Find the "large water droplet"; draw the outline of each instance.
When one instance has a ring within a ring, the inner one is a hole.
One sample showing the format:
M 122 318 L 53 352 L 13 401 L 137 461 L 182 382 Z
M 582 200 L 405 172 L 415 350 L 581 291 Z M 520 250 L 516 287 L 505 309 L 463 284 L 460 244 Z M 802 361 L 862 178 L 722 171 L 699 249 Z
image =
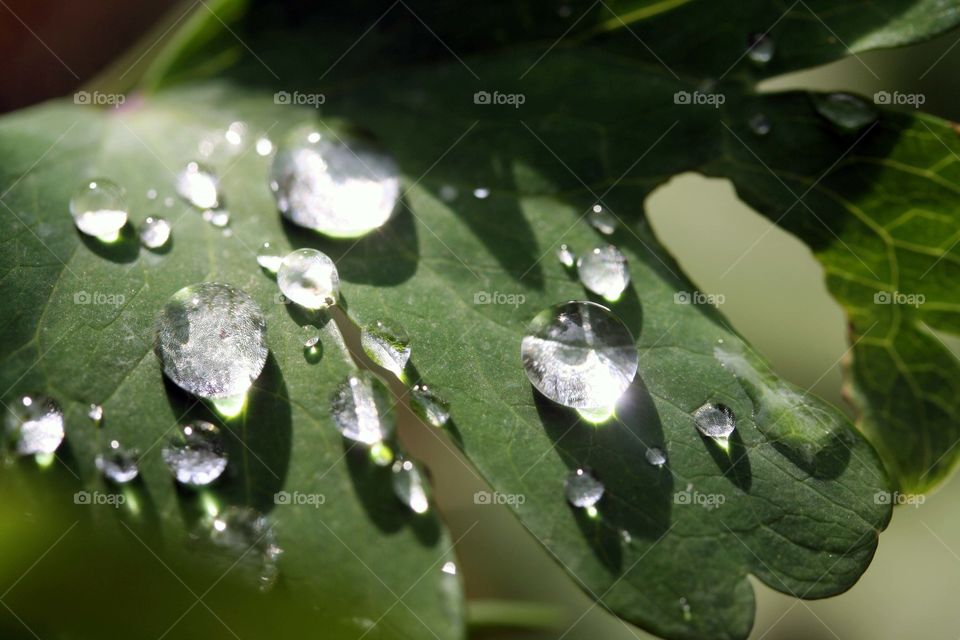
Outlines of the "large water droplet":
M 406 459 L 397 459 L 392 466 L 392 480 L 394 491 L 400 501 L 417 514 L 426 513 L 429 509 L 429 499 L 423 475 L 416 464 Z
M 75 191 L 69 203 L 69 207 L 76 226 L 82 232 L 106 242 L 111 242 L 118 239 L 121 228 L 126 224 L 129 210 L 124 191 L 119 185 L 105 178 L 98 178 L 86 182 Z
M 753 133 L 760 136 L 765 136 L 771 131 L 772 127 L 770 120 L 765 114 L 759 113 L 751 115 L 748 121 L 748 125 Z
M 263 268 L 272 273 L 276 273 L 279 269 L 282 263 L 284 257 L 277 248 L 275 243 L 266 240 L 261 246 L 257 255 L 257 262 Z
M 607 245 L 602 247 L 597 247 L 579 259 L 577 265 L 579 278 L 586 288 L 610 301 L 617 301 L 630 282 L 630 276 L 626 258 L 614 245 Z
M 117 484 L 123 484 L 133 481 L 139 474 L 138 462 L 139 454 L 136 450 L 124 448 L 117 440 L 112 440 L 106 450 L 96 456 L 95 465 L 100 472 L 110 481 Z
M 419 384 L 413 386 L 410 392 L 411 407 L 416 415 L 429 424 L 435 427 L 443 427 L 448 421 L 450 416 L 448 403 L 432 391 L 427 385 Z
M 173 295 L 157 316 L 154 349 L 168 378 L 184 390 L 202 398 L 223 398 L 243 395 L 263 370 L 267 356 L 265 319 L 259 307 L 246 293 L 230 285 L 217 283 L 200 283 L 185 287 Z
M 162 450 L 161 454 L 164 461 L 179 483 L 187 486 L 196 487 L 208 485 L 221 476 L 228 463 L 228 456 L 224 448 L 223 438 L 219 429 L 211 423 L 205 421 L 197 420 L 179 427 L 178 432 Z
M 576 257 L 574 253 L 567 244 L 561 244 L 558 248 L 556 254 L 558 259 L 563 266 L 569 268 L 573 267 L 576 261 Z
M 816 111 L 844 133 L 855 133 L 876 120 L 878 116 L 877 110 L 861 98 L 845 93 L 831 93 L 829 94 L 813 94 L 813 101 Z
M 725 440 L 733 433 L 736 423 L 733 411 L 725 405 L 717 403 L 708 403 L 697 409 L 694 413 L 695 424 L 699 432 L 707 437 L 719 440 Z
M 410 339 L 405 329 L 395 321 L 377 321 L 371 325 L 363 327 L 361 335 L 361 344 L 364 351 L 374 362 L 395 374 L 396 376 L 401 377 L 411 354 L 411 350 L 409 346 Z
M 337 303 L 339 295 L 339 275 L 335 264 L 327 255 L 317 250 L 308 248 L 293 251 L 283 259 L 277 274 L 277 283 L 282 293 L 293 302 L 305 308 L 315 310 L 325 309 Z
M 579 468 L 570 473 L 565 482 L 565 490 L 567 501 L 572 505 L 579 508 L 593 508 L 601 499 L 605 490 L 604 486 L 589 469 Z
M 348 376 L 331 397 L 331 408 L 336 426 L 343 436 L 351 440 L 366 444 L 375 444 L 390 437 L 395 427 L 395 419 L 390 394 L 385 385 L 370 371 L 360 371 Z
M 14 443 L 16 452 L 20 455 L 53 454 L 64 439 L 64 417 L 62 409 L 56 401 L 44 395 L 28 395 L 11 404 L 6 416 L 6 432 Z
M 634 380 L 638 365 L 638 354 L 632 337 L 627 327 L 605 307 L 588 301 L 574 301 L 554 306 L 541 312 L 531 322 L 521 344 L 521 356 L 528 379 L 544 396 L 562 405 L 579 409 L 611 409 Z
M 259 588 L 264 591 L 269 590 L 275 583 L 279 574 L 278 561 L 283 551 L 278 545 L 271 523 L 263 514 L 251 508 L 231 506 L 214 517 L 210 529 L 210 538 L 213 543 L 237 556 L 236 564 L 240 564 L 241 570 L 256 572 Z
M 271 171 L 271 184 L 279 211 L 295 224 L 318 231 L 332 237 L 358 237 L 384 225 L 393 213 L 400 195 L 399 169 L 391 157 L 361 141 L 342 142 L 331 135 L 316 134 L 281 147 L 274 158 Z
M 606 209 L 599 203 L 594 205 L 588 213 L 588 220 L 590 225 L 605 235 L 609 235 L 613 234 L 617 227 L 617 219 Z
M 177 174 L 175 187 L 178 194 L 197 208 L 203 210 L 216 208 L 219 204 L 218 181 L 214 174 L 209 170 L 196 162 L 190 162 Z
M 764 33 L 757 33 L 751 35 L 748 40 L 748 46 L 747 57 L 754 63 L 760 65 L 765 65 L 771 61 L 775 52 L 775 43 L 773 39 Z
M 171 233 L 171 227 L 167 220 L 161 217 L 155 217 L 151 216 L 146 218 L 140 226 L 139 233 L 141 244 L 148 249 L 155 249 L 163 247 L 169 240 Z

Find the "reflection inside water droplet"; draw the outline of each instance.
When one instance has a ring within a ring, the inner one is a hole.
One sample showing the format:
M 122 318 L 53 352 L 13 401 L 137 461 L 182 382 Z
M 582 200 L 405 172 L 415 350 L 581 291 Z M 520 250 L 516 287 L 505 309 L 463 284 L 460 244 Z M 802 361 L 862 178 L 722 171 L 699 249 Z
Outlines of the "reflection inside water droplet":
M 602 247 L 597 247 L 579 259 L 577 265 L 579 278 L 584 286 L 589 290 L 612 302 L 618 300 L 630 282 L 630 276 L 626 258 L 614 245 L 607 245 Z
M 207 486 L 221 476 L 228 464 L 228 456 L 224 448 L 223 438 L 218 427 L 209 422 L 198 420 L 179 427 L 177 433 L 161 451 L 161 456 L 178 483 L 192 487 Z

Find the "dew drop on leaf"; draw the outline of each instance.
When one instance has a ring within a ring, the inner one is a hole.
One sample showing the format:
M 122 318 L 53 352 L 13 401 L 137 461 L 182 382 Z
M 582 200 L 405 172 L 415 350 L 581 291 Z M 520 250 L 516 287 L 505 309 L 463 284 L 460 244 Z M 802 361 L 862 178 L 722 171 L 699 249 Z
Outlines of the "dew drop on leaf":
M 196 162 L 190 162 L 176 176 L 175 186 L 178 194 L 197 208 L 204 210 L 216 208 L 219 204 L 218 181 L 216 177 L 210 170 Z
M 305 248 L 291 252 L 282 260 L 277 273 L 277 283 L 282 293 L 293 302 L 307 309 L 322 310 L 336 304 L 339 297 L 339 276 L 335 264 L 326 254 L 314 249 Z
M 169 223 L 165 218 L 150 216 L 145 218 L 139 229 L 139 236 L 141 244 L 148 249 L 157 249 L 163 247 L 169 240 L 171 233 L 171 228 Z
M 161 452 L 161 456 L 178 483 L 192 487 L 207 486 L 221 476 L 228 464 L 228 458 L 220 429 L 210 422 L 198 420 L 181 426 Z
M 6 417 L 6 433 L 13 442 L 17 454 L 24 455 L 53 454 L 64 440 L 64 414 L 59 404 L 51 398 L 43 395 L 26 395 L 10 405 Z
M 320 331 L 315 325 L 307 324 L 302 326 L 299 328 L 302 345 L 306 348 L 311 348 L 317 345 L 320 340 Z
M 748 121 L 748 125 L 753 133 L 759 136 L 765 136 L 770 133 L 772 126 L 768 117 L 764 114 L 760 113 L 756 113 L 749 117 Z
M 587 509 L 592 508 L 599 502 L 605 491 L 605 487 L 595 476 L 591 470 L 583 468 L 578 468 L 570 473 L 565 482 L 565 492 L 567 501 L 574 507 Z
M 878 111 L 871 105 L 862 99 L 850 94 L 837 92 L 828 94 L 813 94 L 813 100 L 816 111 L 843 133 L 855 133 L 877 120 Z
M 647 449 L 645 455 L 648 463 L 656 467 L 662 467 L 666 462 L 666 456 L 662 449 L 654 447 Z
M 435 427 L 443 427 L 448 421 L 450 416 L 448 403 L 430 389 L 427 385 L 419 384 L 413 386 L 410 392 L 411 407 L 416 415 L 429 424 Z
M 392 465 L 392 482 L 394 491 L 399 500 L 415 513 L 420 514 L 426 513 L 429 509 L 429 499 L 423 475 L 415 463 L 407 459 L 399 458 Z
M 390 437 L 395 427 L 395 421 L 390 394 L 385 385 L 371 371 L 360 371 L 349 375 L 335 391 L 331 399 L 331 409 L 336 427 L 346 439 L 370 445 L 378 443 Z
M 236 556 L 235 566 L 239 567 L 241 573 L 255 573 L 259 589 L 266 592 L 275 584 L 279 574 L 278 560 L 284 551 L 279 547 L 270 521 L 261 513 L 249 507 L 231 506 L 214 516 L 209 529 L 210 540 L 217 546 Z
M 97 178 L 86 182 L 75 191 L 70 201 L 69 208 L 78 229 L 85 234 L 107 242 L 115 241 L 119 236 L 120 230 L 127 222 L 129 210 L 124 191 L 121 187 L 112 181 L 104 178 Z
M 748 44 L 747 57 L 754 63 L 761 66 L 765 65 L 771 61 L 775 52 L 775 43 L 773 39 L 764 33 L 754 33 L 748 39 Z
M 271 273 L 276 273 L 279 269 L 283 260 L 284 255 L 279 252 L 275 243 L 271 241 L 265 241 L 261 246 L 257 254 L 257 262 L 261 267 Z
M 574 253 L 567 244 L 561 244 L 558 248 L 556 254 L 557 258 L 564 267 L 571 268 L 575 265 L 576 257 Z
M 90 404 L 88 408 L 87 417 L 98 426 L 99 426 L 103 419 L 104 414 L 104 410 L 102 406 L 97 404 Z
M 478 187 L 473 190 L 473 194 L 475 198 L 483 200 L 489 197 L 490 193 L 489 189 L 485 187 Z
M 230 222 L 231 216 L 229 211 L 225 209 L 207 209 L 202 212 L 202 218 L 214 227 L 223 228 L 227 226 Z
M 735 416 L 732 410 L 725 405 L 717 403 L 708 403 L 697 409 L 694 413 L 694 419 L 696 427 L 701 434 L 706 437 L 719 440 L 724 440 L 730 437 L 736 426 Z
M 123 484 L 133 481 L 139 474 L 138 458 L 140 454 L 135 450 L 124 447 L 116 440 L 112 440 L 104 451 L 98 454 L 95 459 L 95 465 L 107 480 L 116 484 Z
M 411 354 L 409 335 L 403 327 L 395 321 L 378 321 L 363 327 L 361 335 L 361 344 L 364 351 L 371 360 L 397 376 L 401 377 Z
M 588 213 L 588 220 L 591 226 L 604 235 L 609 235 L 613 234 L 617 227 L 617 219 L 606 209 L 599 203 L 594 205 Z
M 578 259 L 577 266 L 580 281 L 587 289 L 611 302 L 618 300 L 630 282 L 630 277 L 626 257 L 613 244 L 597 247 Z

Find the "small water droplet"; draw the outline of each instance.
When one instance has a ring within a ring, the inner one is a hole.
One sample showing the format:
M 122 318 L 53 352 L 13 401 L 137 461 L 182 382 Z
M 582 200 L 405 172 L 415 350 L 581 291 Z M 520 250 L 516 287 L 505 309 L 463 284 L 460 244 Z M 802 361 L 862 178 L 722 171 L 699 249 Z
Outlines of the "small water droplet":
M 149 249 L 155 249 L 163 247 L 169 240 L 171 233 L 171 227 L 167 220 L 161 217 L 148 216 L 139 227 L 139 236 L 142 245 Z
M 429 509 L 429 500 L 426 485 L 421 472 L 416 464 L 409 460 L 400 458 L 396 460 L 392 467 L 392 482 L 395 493 L 400 501 L 417 514 L 426 513 Z
M 284 551 L 279 547 L 270 521 L 261 513 L 249 507 L 230 506 L 215 516 L 210 524 L 209 534 L 211 542 L 237 556 L 234 566 L 239 565 L 241 571 L 256 573 L 258 585 L 261 591 L 267 591 L 275 584 L 279 574 L 278 560 Z
M 274 146 L 271 140 L 264 136 L 259 138 L 256 142 L 255 147 L 257 154 L 264 157 L 269 156 L 273 152 Z
M 230 214 L 228 210 L 224 209 L 207 209 L 202 212 L 202 216 L 204 220 L 213 226 L 220 228 L 226 227 L 230 221 Z
M 478 187 L 473 190 L 473 194 L 475 198 L 480 199 L 484 199 L 488 198 L 490 194 L 490 189 L 483 187 Z
M 163 200 L 164 207 L 168 208 L 172 208 L 174 205 L 174 200 L 173 198 L 168 196 Z
M 378 443 L 390 437 L 395 428 L 395 419 L 389 392 L 385 385 L 372 372 L 360 371 L 351 375 L 337 388 L 331 399 L 331 408 L 336 426 L 343 436 L 351 440 L 370 445 Z
M 441 571 L 445 574 L 452 576 L 457 575 L 457 568 L 456 564 L 452 561 L 448 561 L 443 564 Z
M 315 325 L 307 324 L 300 327 L 300 335 L 302 343 L 305 348 L 311 348 L 317 345 L 320 340 L 320 331 Z
M 361 335 L 361 344 L 364 351 L 372 361 L 401 378 L 411 353 L 409 335 L 401 325 L 395 321 L 386 322 L 378 320 L 371 325 L 363 327 Z
M 432 391 L 427 385 L 419 384 L 413 386 L 410 393 L 411 407 L 416 415 L 429 424 L 435 427 L 443 427 L 448 421 L 450 416 L 448 403 Z
M 813 102 L 817 112 L 844 133 L 855 133 L 876 120 L 879 112 L 870 104 L 858 97 L 845 93 L 831 93 L 829 94 L 813 94 Z
M 243 142 L 247 127 L 244 122 L 235 121 L 230 124 L 224 134 L 225 140 L 232 145 L 239 146 Z
M 175 186 L 178 194 L 197 208 L 203 210 L 216 208 L 219 204 L 218 181 L 212 172 L 196 162 L 190 162 L 177 174 Z
M 88 411 L 87 415 L 95 424 L 99 426 L 103 419 L 104 411 L 102 406 L 97 404 L 89 404 Z
M 293 302 L 307 309 L 322 310 L 336 304 L 339 297 L 339 276 L 336 266 L 327 255 L 317 250 L 306 248 L 291 252 L 282 261 L 277 274 L 277 283 L 282 293 Z
M 78 229 L 85 234 L 107 242 L 115 241 L 119 236 L 120 231 L 127 221 L 129 209 L 123 189 L 113 181 L 103 178 L 97 178 L 86 182 L 75 191 L 69 203 L 69 208 Z
M 626 545 L 632 544 L 632 536 L 628 530 L 624 529 L 620 529 L 620 535 L 622 542 Z
M 681 609 L 683 618 L 686 621 L 690 621 L 692 618 L 691 608 L 686 598 L 682 597 L 680 600 Z
M 191 487 L 207 486 L 221 476 L 228 463 L 228 456 L 224 448 L 223 438 L 219 429 L 210 422 L 198 420 L 179 427 L 178 432 L 161 451 L 162 458 L 179 483 Z
M 564 267 L 571 268 L 575 265 L 576 257 L 574 253 L 567 244 L 561 244 L 558 248 L 556 254 L 559 261 Z
M 400 196 L 399 169 L 391 157 L 370 145 L 360 141 L 343 142 L 335 136 L 307 136 L 306 143 L 301 138 L 279 148 L 272 165 L 271 181 L 278 209 L 284 217 L 296 224 L 338 238 L 359 237 L 384 225 L 392 215 Z
M 748 39 L 748 48 L 747 55 L 751 62 L 761 66 L 765 65 L 771 61 L 775 52 L 775 41 L 765 33 L 754 33 Z
M 10 405 L 6 417 L 6 433 L 13 442 L 17 453 L 23 455 L 53 454 L 64 440 L 64 417 L 62 409 L 56 401 L 44 395 L 26 395 Z
M 645 454 L 647 460 L 652 466 L 661 467 L 666 463 L 666 456 L 662 449 L 654 447 L 648 448 Z
M 117 440 L 112 440 L 108 448 L 96 456 L 95 465 L 105 478 L 116 484 L 123 484 L 133 481 L 139 474 L 138 458 L 139 454 L 136 450 L 124 448 Z
M 578 274 L 582 284 L 590 291 L 599 295 L 609 301 L 617 301 L 630 282 L 630 276 L 626 257 L 614 245 L 607 245 L 602 247 L 597 247 L 577 260 Z
M 570 473 L 565 482 L 565 492 L 567 501 L 576 508 L 593 508 L 601 499 L 605 490 L 604 486 L 589 469 L 579 468 Z
M 725 440 L 733 433 L 736 423 L 733 411 L 725 405 L 717 403 L 708 403 L 697 409 L 694 413 L 696 427 L 700 433 L 707 437 L 720 440 Z
M 384 467 L 390 466 L 394 459 L 394 453 L 391 447 L 385 443 L 381 441 L 370 446 L 369 451 L 370 460 L 377 466 Z
M 633 381 L 638 367 L 638 355 L 633 338 L 625 325 L 605 307 L 588 301 L 575 301 L 554 306 L 543 311 L 532 320 L 521 343 L 521 356 L 527 376 L 532 384 L 547 398 L 565 406 L 580 409 L 608 409 L 614 406 Z
M 261 246 L 257 255 L 257 261 L 260 266 L 270 272 L 275 274 L 279 269 L 282 263 L 284 255 L 283 256 L 272 241 L 265 241 Z
M 617 227 L 617 218 L 599 203 L 594 205 L 588 213 L 588 220 L 590 225 L 605 235 L 609 235 L 613 234 Z
M 439 197 L 445 202 L 453 202 L 459 195 L 459 190 L 454 185 L 448 184 L 444 184 L 439 189 Z
M 259 307 L 246 293 L 230 285 L 210 282 L 187 286 L 175 293 L 158 314 L 155 324 L 156 335 L 154 349 L 168 378 L 183 390 L 202 398 L 223 398 L 243 395 L 261 373 L 267 358 L 266 321 Z
M 748 124 L 752 132 L 760 136 L 765 136 L 771 131 L 772 127 L 770 120 L 765 114 L 759 113 L 751 115 L 748 121 Z

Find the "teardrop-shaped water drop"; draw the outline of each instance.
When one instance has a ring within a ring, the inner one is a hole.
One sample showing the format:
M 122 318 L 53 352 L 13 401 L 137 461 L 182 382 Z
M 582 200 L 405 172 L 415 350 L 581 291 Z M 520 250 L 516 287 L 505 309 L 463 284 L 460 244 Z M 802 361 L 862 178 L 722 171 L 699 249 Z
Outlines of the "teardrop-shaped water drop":
M 392 467 L 392 482 L 395 493 L 399 500 L 417 514 L 426 513 L 429 509 L 429 499 L 426 484 L 423 475 L 416 464 L 410 460 L 400 458 L 395 461 Z
M 261 246 L 257 254 L 257 261 L 260 266 L 269 272 L 275 274 L 279 269 L 282 263 L 285 254 L 281 253 L 274 242 L 269 241 L 265 241 Z
M 748 44 L 747 57 L 754 63 L 758 65 L 765 65 L 771 61 L 775 52 L 775 42 L 769 35 L 762 33 L 754 33 L 748 39 Z
M 196 162 L 190 162 L 176 176 L 175 188 L 178 194 L 197 208 L 202 210 L 213 209 L 219 205 L 218 180 L 210 170 Z
M 771 131 L 772 127 L 770 120 L 765 114 L 759 113 L 751 115 L 748 121 L 748 125 L 753 133 L 760 136 L 766 136 Z
M 630 282 L 630 277 L 626 257 L 613 245 L 598 247 L 578 259 L 577 265 L 579 278 L 581 282 L 588 290 L 601 296 L 609 301 L 617 301 Z
M 305 348 L 311 348 L 316 346 L 320 340 L 320 331 L 315 325 L 307 324 L 300 327 L 301 342 Z
M 435 427 L 442 427 L 448 422 L 450 416 L 448 403 L 442 398 L 433 392 L 427 385 L 418 384 L 413 386 L 410 392 L 411 407 L 416 415 L 429 424 Z
M 573 301 L 551 307 L 543 311 L 532 320 L 521 343 L 521 357 L 528 379 L 547 398 L 562 405 L 579 409 L 611 409 L 628 388 L 635 377 L 638 365 L 638 355 L 634 341 L 627 327 L 606 308 L 598 304 L 585 301 Z
M 161 217 L 150 216 L 145 218 L 139 229 L 139 236 L 141 244 L 148 249 L 157 249 L 162 247 L 167 244 L 171 234 L 171 227 L 168 221 Z
M 595 476 L 591 470 L 584 468 L 578 468 L 570 473 L 565 482 L 565 492 L 567 500 L 571 505 L 580 508 L 592 508 L 599 502 L 605 491 L 605 487 Z
M 139 454 L 136 450 L 123 447 L 117 440 L 112 440 L 104 451 L 97 455 L 95 459 L 95 465 L 106 479 L 116 484 L 123 484 L 133 481 L 139 474 L 138 462 Z
M 575 265 L 576 257 L 574 253 L 567 244 L 561 244 L 558 248 L 556 254 L 559 261 L 564 267 L 571 268 Z
M 609 235 L 613 234 L 617 227 L 618 223 L 617 218 L 599 203 L 594 205 L 588 213 L 588 220 L 591 226 L 600 232 L 605 235 Z
M 261 373 L 267 359 L 266 324 L 261 308 L 245 293 L 232 285 L 206 282 L 187 286 L 173 295 L 157 315 L 154 349 L 168 378 L 182 389 L 203 399 L 242 396 Z
M 323 135 L 314 133 L 308 137 L 298 136 L 290 143 L 280 148 L 274 158 L 271 171 L 271 185 L 280 213 L 295 224 L 338 238 L 359 237 L 384 225 L 392 215 L 400 196 L 399 170 L 392 158 L 369 144 L 358 140 L 347 143 L 333 135 Z
M 728 438 L 734 431 L 736 423 L 733 411 L 725 405 L 717 403 L 708 403 L 697 409 L 694 413 L 694 418 L 697 429 L 703 435 L 710 438 L 722 440 Z
M 210 528 L 210 539 L 214 544 L 236 556 L 236 560 L 230 568 L 238 567 L 240 573 L 249 572 L 255 574 L 259 589 L 266 592 L 275 584 L 279 574 L 278 561 L 283 552 L 278 544 L 271 522 L 261 513 L 249 507 L 230 506 L 214 516 Z
M 228 459 L 220 429 L 210 422 L 197 420 L 180 426 L 176 434 L 162 450 L 161 455 L 177 482 L 190 487 L 198 487 L 208 485 L 221 476 L 228 464 Z
M 336 304 L 339 297 L 339 275 L 335 264 L 326 254 L 314 249 L 305 248 L 293 251 L 284 258 L 277 273 L 277 283 L 282 293 L 293 302 L 307 309 L 316 310 L 325 309 Z
M 10 404 L 6 416 L 6 433 L 11 440 L 18 455 L 51 454 L 57 450 L 64 438 L 64 414 L 58 403 L 51 398 L 41 395 L 27 395 Z
M 331 399 L 331 409 L 336 427 L 344 437 L 357 442 L 373 445 L 389 438 L 393 433 L 395 426 L 395 419 L 390 394 L 385 385 L 371 371 L 359 371 L 352 374 L 337 388 Z
M 409 346 L 410 339 L 405 329 L 396 320 L 386 321 L 379 320 L 370 325 L 363 327 L 361 335 L 361 344 L 364 351 L 375 363 L 383 367 L 397 376 L 401 377 L 411 354 L 411 350 Z
M 129 210 L 124 190 L 113 181 L 103 178 L 97 178 L 86 182 L 75 191 L 69 203 L 70 212 L 78 229 L 85 234 L 99 239 L 105 242 L 111 242 L 117 239 L 121 230 L 127 222 Z
M 816 111 L 843 133 L 855 133 L 877 120 L 878 112 L 871 104 L 858 97 L 850 94 L 837 92 L 828 94 L 813 94 L 813 101 Z
M 662 467 L 666 462 L 666 456 L 662 449 L 654 447 L 647 449 L 645 455 L 648 463 L 656 467 Z

